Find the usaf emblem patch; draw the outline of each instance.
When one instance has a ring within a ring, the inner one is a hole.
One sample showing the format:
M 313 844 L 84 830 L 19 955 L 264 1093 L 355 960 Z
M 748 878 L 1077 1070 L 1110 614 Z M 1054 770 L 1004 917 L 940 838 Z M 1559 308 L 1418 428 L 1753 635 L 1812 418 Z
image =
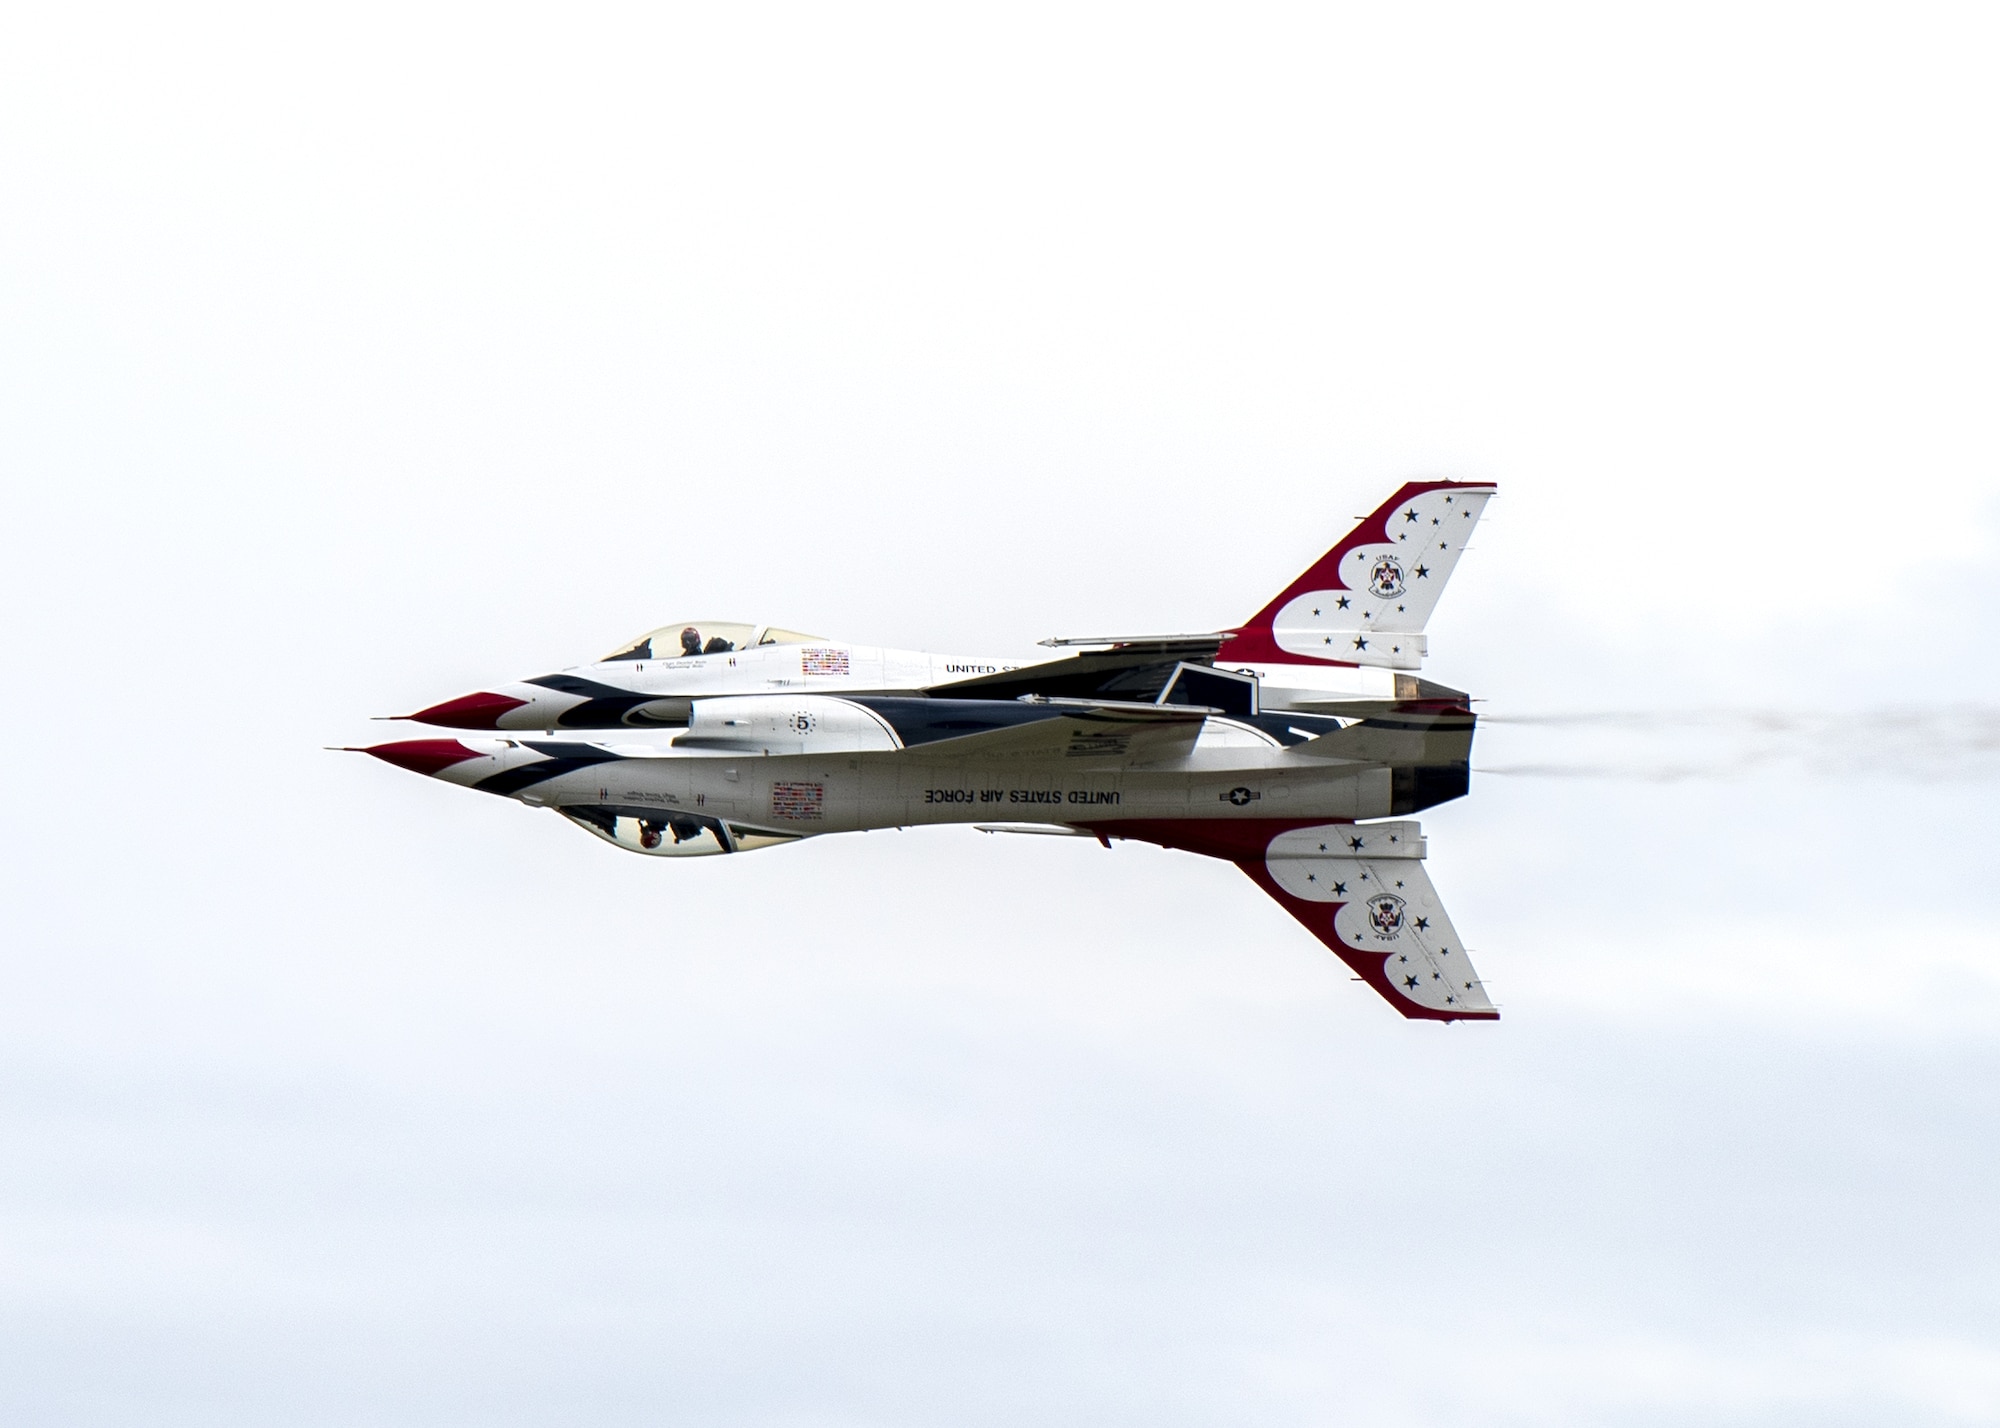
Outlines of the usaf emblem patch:
M 1384 555 L 1375 562 L 1370 575 L 1368 586 L 1371 593 L 1381 598 L 1392 598 L 1403 594 L 1405 589 L 1404 570 L 1394 556 Z
M 1400 897 L 1390 894 L 1380 894 L 1368 900 L 1366 904 L 1370 923 L 1378 939 L 1386 941 L 1395 939 L 1399 936 L 1405 921 L 1405 901 Z

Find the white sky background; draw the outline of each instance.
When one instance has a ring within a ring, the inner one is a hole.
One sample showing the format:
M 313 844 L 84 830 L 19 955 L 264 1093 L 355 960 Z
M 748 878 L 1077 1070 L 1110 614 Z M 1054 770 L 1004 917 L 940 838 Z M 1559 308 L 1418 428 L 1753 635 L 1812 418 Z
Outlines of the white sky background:
M 1944 1424 L 2000 1421 L 2000 752 L 1995 35 L 1979 9 L 1677 7 L 1393 13 L 1131 9 L 691 11 L 16 8 L 0 26 L 0 626 L 14 749 L 0 842 L 0 1419 L 55 1424 Z M 1491 775 L 1425 818 L 1433 877 L 1506 1011 L 1497 1027 L 1405 1024 L 1231 868 L 1161 851 L 942 831 L 878 834 L 675 866 L 624 857 L 552 819 L 319 747 L 382 737 L 381 714 L 589 658 L 664 619 L 734 616 L 900 646 L 1011 653 L 1046 635 L 1215 628 L 1246 616 L 1401 480 L 1495 479 L 1502 492 L 1431 628 L 1430 676 L 1477 692 L 1492 715 L 1727 709 L 1821 724 L 1490 725 L 1475 762 L 1632 776 Z M 1958 710 L 1912 735 L 1882 711 Z

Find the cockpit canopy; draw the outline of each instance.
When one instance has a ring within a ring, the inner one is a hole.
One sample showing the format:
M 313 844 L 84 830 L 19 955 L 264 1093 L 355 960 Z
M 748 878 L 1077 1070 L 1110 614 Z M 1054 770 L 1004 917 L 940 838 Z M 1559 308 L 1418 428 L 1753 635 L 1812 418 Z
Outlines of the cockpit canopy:
M 601 662 L 679 659 L 698 655 L 723 653 L 764 645 L 814 643 L 821 637 L 779 628 L 722 621 L 689 620 L 670 623 L 657 628 L 602 658 Z

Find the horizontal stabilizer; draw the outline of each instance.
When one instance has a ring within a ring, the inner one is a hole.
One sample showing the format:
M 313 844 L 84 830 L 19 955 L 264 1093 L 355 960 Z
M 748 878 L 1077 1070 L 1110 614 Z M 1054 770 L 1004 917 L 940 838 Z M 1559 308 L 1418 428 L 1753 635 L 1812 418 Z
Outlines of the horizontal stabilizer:
M 1417 822 L 1330 824 L 1282 832 L 1271 839 L 1262 858 L 1241 860 L 1240 867 L 1407 1018 L 1439 1020 L 1493 1020 L 1499 1017 L 1424 870 L 1425 842 Z

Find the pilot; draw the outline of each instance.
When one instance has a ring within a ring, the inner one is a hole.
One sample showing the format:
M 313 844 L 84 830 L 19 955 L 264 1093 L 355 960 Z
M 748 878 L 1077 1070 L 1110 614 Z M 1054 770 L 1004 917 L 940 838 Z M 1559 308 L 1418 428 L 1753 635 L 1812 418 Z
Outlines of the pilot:
M 690 626 L 681 631 L 682 657 L 700 656 L 703 652 L 701 636 L 697 628 Z
M 662 841 L 662 829 L 660 824 L 652 820 L 641 820 L 639 824 L 641 845 L 644 850 L 651 851 L 659 848 Z

